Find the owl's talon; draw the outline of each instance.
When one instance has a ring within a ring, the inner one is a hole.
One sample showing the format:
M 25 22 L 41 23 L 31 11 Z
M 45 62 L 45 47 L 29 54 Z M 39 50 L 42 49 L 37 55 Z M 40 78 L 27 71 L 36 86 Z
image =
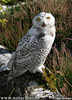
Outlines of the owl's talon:
M 33 71 L 34 73 L 39 72 L 43 74 L 44 74 L 43 70 L 41 70 L 45 68 L 45 66 L 43 65 L 39 67 L 38 67 Z

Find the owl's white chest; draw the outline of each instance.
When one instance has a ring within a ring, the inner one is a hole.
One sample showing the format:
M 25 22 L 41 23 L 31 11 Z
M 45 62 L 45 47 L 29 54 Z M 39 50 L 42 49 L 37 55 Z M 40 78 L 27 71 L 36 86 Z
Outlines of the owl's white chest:
M 46 46 L 46 50 L 47 48 L 51 49 L 51 47 L 55 39 L 55 26 L 53 27 L 48 28 L 46 31 L 43 31 L 44 35 L 45 34 L 42 38 L 43 41 L 45 46 Z
M 54 38 L 56 38 L 50 35 L 46 35 L 48 36 L 44 36 L 43 41 L 44 42 L 42 46 L 43 46 L 42 49 L 44 52 L 43 51 L 44 55 L 46 55 L 47 56 L 51 49 L 52 45 L 54 41 Z
M 47 34 L 44 38 L 44 40 L 46 47 L 50 49 L 54 41 L 55 38 L 56 37 L 51 34 L 48 35 Z
M 27 35 L 31 37 L 28 38 L 30 39 L 29 44 L 30 46 L 31 44 L 31 50 L 34 49 L 34 52 L 32 52 L 33 57 L 36 57 L 34 58 L 33 59 L 34 64 L 36 60 L 36 65 L 38 66 L 44 64 L 45 61 L 47 56 L 50 51 L 55 38 L 55 26 L 52 30 L 52 28 L 45 31 L 38 31 L 37 29 L 33 28 L 32 28 L 28 31 Z
M 37 46 L 40 46 L 41 45 L 42 47 L 41 47 L 43 49 L 44 48 L 44 49 L 48 49 L 49 48 L 49 51 L 50 50 L 55 38 L 55 32 L 56 30 L 55 30 L 55 26 L 46 29 L 45 31 L 41 31 L 37 29 L 32 27 L 31 29 L 29 30 L 28 35 L 31 35 L 30 41 L 32 43 L 32 42 L 36 42 L 37 43 Z M 44 33 L 44 36 L 41 35 L 42 33 Z M 36 36 L 36 39 L 35 39 Z M 40 35 L 40 36 L 39 35 Z M 37 38 L 38 38 L 38 39 Z

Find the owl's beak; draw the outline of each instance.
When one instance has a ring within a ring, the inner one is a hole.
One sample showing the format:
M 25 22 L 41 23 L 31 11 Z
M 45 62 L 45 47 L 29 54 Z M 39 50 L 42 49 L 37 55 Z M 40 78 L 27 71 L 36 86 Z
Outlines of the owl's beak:
M 44 27 L 45 29 L 46 25 L 43 21 L 42 27 Z

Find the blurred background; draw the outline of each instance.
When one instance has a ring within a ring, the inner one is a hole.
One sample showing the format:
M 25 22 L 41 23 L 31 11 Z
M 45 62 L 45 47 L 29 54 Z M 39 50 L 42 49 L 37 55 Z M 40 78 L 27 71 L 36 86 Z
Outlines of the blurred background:
M 56 85 L 58 89 L 63 95 L 67 97 L 71 97 L 72 95 L 72 1 L 70 0 L 0 0 L 0 45 L 6 46 L 11 52 L 13 52 L 15 51 L 18 44 L 21 39 L 24 35 L 29 29 L 32 25 L 32 20 L 35 15 L 42 11 L 47 12 L 51 12 L 54 16 L 56 20 L 55 24 L 56 28 L 56 36 L 55 41 L 53 45 L 52 49 L 46 60 L 45 64 L 54 74 L 56 78 Z

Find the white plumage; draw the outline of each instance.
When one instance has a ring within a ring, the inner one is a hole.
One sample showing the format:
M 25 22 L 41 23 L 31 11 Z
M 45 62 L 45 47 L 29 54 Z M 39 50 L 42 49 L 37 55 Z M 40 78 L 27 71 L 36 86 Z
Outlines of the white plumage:
M 38 71 L 39 72 L 43 73 L 42 68 L 45 68 L 45 66 L 43 65 L 45 61 L 47 56 L 50 51 L 55 38 L 55 19 L 51 13 L 47 13 L 43 12 L 40 13 L 36 16 L 33 18 L 33 25 L 21 40 L 19 43 L 14 56 L 14 60 L 12 64 L 10 66 L 11 60 L 10 61 L 8 64 L 9 68 L 11 68 L 11 70 L 9 76 L 10 78 L 17 77 L 21 75 L 27 71 L 29 70 L 30 72 L 35 73 Z

